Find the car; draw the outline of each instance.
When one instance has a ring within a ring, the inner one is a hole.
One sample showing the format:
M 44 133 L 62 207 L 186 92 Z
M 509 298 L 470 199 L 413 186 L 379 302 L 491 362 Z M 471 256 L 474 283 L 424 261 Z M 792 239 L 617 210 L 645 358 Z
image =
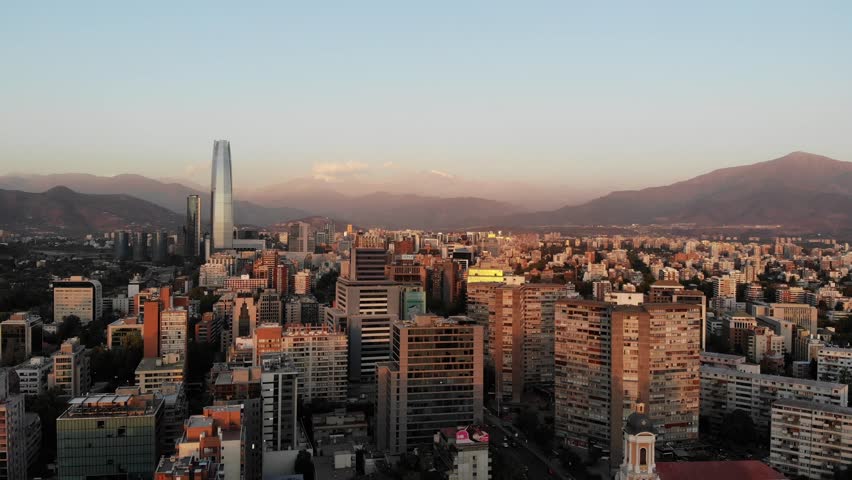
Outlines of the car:
M 509 448 L 509 446 L 508 442 L 504 440 L 502 444 L 503 448 Z

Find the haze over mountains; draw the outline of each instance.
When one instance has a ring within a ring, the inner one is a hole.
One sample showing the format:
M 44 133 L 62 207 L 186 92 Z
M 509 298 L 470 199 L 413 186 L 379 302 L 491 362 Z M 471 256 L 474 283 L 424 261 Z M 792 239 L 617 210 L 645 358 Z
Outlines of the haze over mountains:
M 339 221 L 365 226 L 428 228 L 461 228 L 477 226 L 514 227 L 693 223 L 701 225 L 783 225 L 814 231 L 828 232 L 852 228 L 852 163 L 803 152 L 794 152 L 781 158 L 756 164 L 722 169 L 671 185 L 611 193 L 582 204 L 535 212 L 496 198 L 519 197 L 496 190 L 494 198 L 478 198 L 444 186 L 440 190 L 451 195 L 421 195 L 381 190 L 381 185 L 370 187 L 369 182 L 357 182 L 356 194 L 340 193 L 350 184 L 300 179 L 238 195 L 243 200 L 235 202 L 237 223 L 265 226 L 313 215 L 329 216 Z M 2 216 L 3 223 L 30 218 L 29 223 L 55 220 L 59 214 L 78 215 L 78 224 L 91 226 L 117 224 L 121 214 L 127 214 L 126 224 L 156 222 L 159 214 L 166 223 L 176 222 L 184 213 L 186 195 L 201 194 L 204 212 L 208 214 L 209 193 L 175 182 L 160 181 L 138 175 L 99 176 L 83 174 L 0 176 L 0 189 L 43 192 L 60 185 L 80 193 L 74 196 L 65 189 L 40 196 L 27 196 L 20 192 L 3 192 L 2 208 L 18 208 L 19 212 Z M 95 200 L 79 194 L 112 194 L 120 197 L 102 197 L 104 215 L 86 219 L 86 214 L 92 214 Z M 446 177 L 446 185 L 464 185 Z M 119 202 L 122 206 L 108 207 L 109 200 Z M 157 206 L 168 209 L 167 215 L 155 210 Z M 136 196 L 138 207 L 129 208 Z M 533 189 L 529 184 L 518 189 Z M 369 187 L 377 190 L 363 194 Z
M 852 227 L 852 162 L 846 162 L 804 152 L 794 152 L 781 158 L 755 164 L 721 169 L 671 185 L 628 191 L 614 192 L 581 205 L 567 206 L 554 210 L 511 216 L 496 220 L 498 224 L 520 226 L 549 225 L 602 225 L 695 223 L 701 225 L 783 225 L 813 231 L 834 231 Z

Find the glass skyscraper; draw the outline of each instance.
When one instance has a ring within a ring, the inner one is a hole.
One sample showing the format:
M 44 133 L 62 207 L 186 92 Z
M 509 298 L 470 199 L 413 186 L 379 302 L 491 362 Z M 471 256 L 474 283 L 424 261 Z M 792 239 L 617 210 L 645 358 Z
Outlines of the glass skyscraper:
M 197 257 L 200 255 L 201 237 L 201 200 L 199 195 L 189 195 L 187 198 L 186 223 L 185 228 L 185 249 L 184 254 L 188 257 Z
M 230 146 L 227 140 L 216 140 L 214 143 L 212 173 L 211 192 L 212 248 L 217 249 L 228 249 L 233 247 L 233 229 L 234 225 L 233 208 Z

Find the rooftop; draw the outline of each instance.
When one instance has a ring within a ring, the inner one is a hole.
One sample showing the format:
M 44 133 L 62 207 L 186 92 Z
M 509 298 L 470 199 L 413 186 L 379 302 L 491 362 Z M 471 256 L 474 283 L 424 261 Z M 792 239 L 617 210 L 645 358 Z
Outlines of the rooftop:
M 701 374 L 720 374 L 728 376 L 734 376 L 751 379 L 757 379 L 788 384 L 795 384 L 823 389 L 840 389 L 848 387 L 845 384 L 815 380 L 780 376 L 756 373 L 745 372 L 728 368 L 714 367 L 706 365 L 701 365 Z
M 133 416 L 150 415 L 155 413 L 160 407 L 163 401 L 151 395 L 130 395 L 100 394 L 74 398 L 69 401 L 69 407 L 59 418 L 96 417 Z
M 165 363 L 159 358 L 143 358 L 140 362 L 136 369 L 136 372 L 145 371 L 164 371 L 183 370 L 184 367 L 182 363 Z
M 661 480 L 679 480 L 683 479 L 698 480 L 739 479 L 756 480 L 786 480 L 785 476 L 760 461 L 754 460 L 746 460 L 742 461 L 711 461 L 689 462 L 664 462 L 656 464 L 657 472 Z
M 773 406 L 799 408 L 797 409 L 815 410 L 848 416 L 852 416 L 852 407 L 844 407 L 835 405 L 799 400 L 778 400 L 773 403 Z

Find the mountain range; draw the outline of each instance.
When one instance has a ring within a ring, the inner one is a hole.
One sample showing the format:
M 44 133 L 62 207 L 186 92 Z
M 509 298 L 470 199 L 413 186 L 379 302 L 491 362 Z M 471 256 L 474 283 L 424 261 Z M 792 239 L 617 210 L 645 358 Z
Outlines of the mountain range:
M 165 208 L 125 194 L 83 194 L 73 191 L 66 187 L 58 186 L 41 193 L 35 193 L 10 190 L 0 190 L 0 227 L 18 231 L 22 230 L 36 231 L 64 232 L 69 234 L 92 233 L 127 228 L 137 228 L 147 230 L 158 228 L 177 229 L 183 222 L 183 217 Z
M 234 204 L 237 223 L 266 226 L 310 216 L 329 216 L 339 223 L 396 228 L 460 229 L 481 226 L 509 228 L 554 227 L 576 225 L 693 224 L 702 226 L 777 225 L 816 232 L 852 231 L 852 163 L 803 152 L 795 152 L 780 158 L 756 164 L 721 169 L 670 185 L 610 193 L 582 204 L 531 212 L 513 203 L 466 195 L 447 196 L 410 194 L 379 190 L 369 193 L 345 194 L 320 182 L 294 181 L 249 192 Z M 204 213 L 208 212 L 208 193 L 175 181 L 161 181 L 138 175 L 99 176 L 83 174 L 0 176 L 0 188 L 14 191 L 0 191 L 0 223 L 8 228 L 20 224 L 32 227 L 43 221 L 64 228 L 76 226 L 100 230 L 119 224 L 179 224 L 184 213 L 186 195 L 201 194 Z
M 852 162 L 846 162 L 804 152 L 794 152 L 780 158 L 755 164 L 721 169 L 670 185 L 629 191 L 617 191 L 580 205 L 567 206 L 554 210 L 506 216 L 492 221 L 496 224 L 514 226 L 605 225 L 689 223 L 710 226 L 735 225 L 781 225 L 815 232 L 846 230 L 852 228 Z

